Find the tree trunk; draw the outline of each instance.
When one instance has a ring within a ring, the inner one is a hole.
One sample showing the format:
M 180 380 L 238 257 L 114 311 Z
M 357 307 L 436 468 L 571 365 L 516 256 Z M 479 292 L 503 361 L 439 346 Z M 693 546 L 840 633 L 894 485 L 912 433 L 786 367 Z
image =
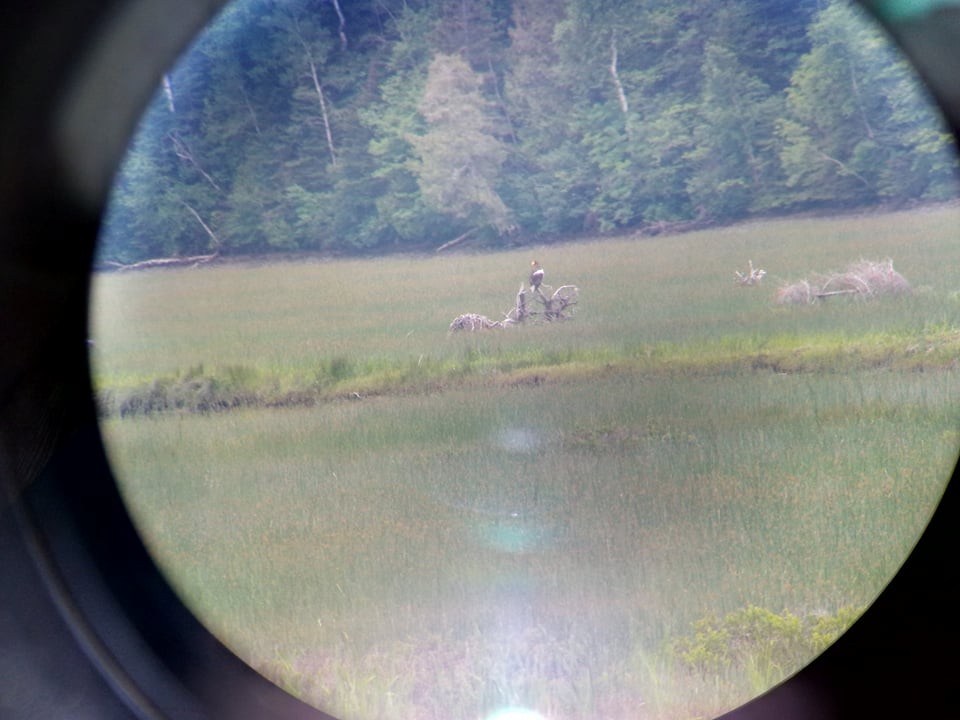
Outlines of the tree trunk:
M 212 177 L 203 168 L 196 159 L 189 147 L 175 132 L 171 131 L 168 135 L 173 145 L 174 152 L 178 157 L 192 165 L 211 186 L 219 192 L 222 192 L 221 188 Z
M 347 37 L 344 30 L 345 26 L 345 19 L 338 0 L 332 0 L 332 4 L 339 19 L 339 26 L 338 31 L 342 50 L 346 50 L 348 42 Z
M 618 74 L 618 52 L 616 42 L 615 33 L 612 33 L 610 46 L 611 50 L 611 59 L 609 69 L 615 88 L 622 113 L 626 116 L 629 112 L 629 107 L 626 95 Z
M 439 253 L 466 240 L 480 228 L 478 227 L 474 227 L 455 238 L 444 243 L 436 248 L 435 252 Z
M 311 54 L 307 50 L 307 57 L 314 87 L 319 99 L 319 103 L 328 147 L 331 158 L 331 164 L 337 166 L 337 158 L 333 140 L 332 131 L 322 86 L 319 80 L 315 63 Z
M 197 211 L 187 203 L 183 201 L 183 204 L 189 212 L 193 215 L 211 239 L 216 252 L 218 252 L 221 245 L 220 240 L 210 227 L 205 223 Z

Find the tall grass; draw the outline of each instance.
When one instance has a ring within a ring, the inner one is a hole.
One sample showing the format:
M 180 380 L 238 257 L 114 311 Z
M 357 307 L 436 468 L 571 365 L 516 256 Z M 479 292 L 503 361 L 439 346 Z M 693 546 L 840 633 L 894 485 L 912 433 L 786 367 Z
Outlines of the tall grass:
M 687 717 L 717 713 L 749 698 L 798 669 L 802 656 L 742 655 L 694 668 L 674 649 L 711 647 L 695 634 L 706 618 L 738 617 L 743 608 L 765 608 L 768 633 L 793 633 L 790 618 L 830 618 L 870 603 L 911 549 L 941 493 L 958 446 L 957 313 L 950 267 L 958 253 L 949 222 L 954 209 L 889 217 L 761 223 L 706 234 L 557 246 L 541 253 L 551 281 L 581 286 L 581 311 L 573 322 L 447 337 L 448 320 L 466 310 L 492 314 L 517 291 L 509 268 L 525 268 L 526 253 L 249 266 L 100 277 L 93 321 L 97 384 L 115 392 L 164 376 L 217 379 L 264 394 L 265 382 L 284 388 L 340 387 L 312 405 L 104 418 L 103 427 L 127 502 L 157 557 L 187 601 L 242 657 L 291 691 L 345 718 L 476 718 L 508 705 L 533 708 L 548 717 Z M 786 279 L 847 264 L 851 258 L 888 256 L 922 293 L 902 300 L 787 309 L 772 306 L 772 288 L 736 288 L 732 273 L 749 259 Z M 905 250 L 900 233 L 926 228 Z
M 574 650 L 561 640 L 574 632 L 586 646 L 575 657 L 589 668 L 599 653 L 612 691 L 646 693 L 624 668 L 637 651 L 651 652 L 705 614 L 730 612 L 747 604 L 819 615 L 870 602 L 908 552 L 939 496 L 956 444 L 956 385 L 948 376 L 936 382 L 883 372 L 871 377 L 690 379 L 684 389 L 617 378 L 588 386 L 532 387 L 476 395 L 452 392 L 439 397 L 394 397 L 300 409 L 108 422 L 105 427 L 129 502 L 162 562 L 196 609 L 245 657 L 268 665 L 274 656 L 309 665 L 334 652 L 341 670 L 358 674 L 395 668 L 397 646 L 448 643 L 448 652 L 500 632 L 512 642 L 537 628 L 566 653 Z M 483 677 L 485 655 L 463 651 L 455 671 Z M 464 702 L 446 694 L 436 702 Z
M 447 326 L 456 315 L 473 310 L 494 317 L 510 308 L 529 261 L 530 250 L 491 254 L 253 264 L 99 276 L 94 289 L 92 323 L 98 379 L 106 385 L 127 385 L 196 367 L 243 366 L 283 377 L 312 376 L 321 365 L 337 358 L 367 363 L 446 362 L 473 348 L 478 352 L 629 347 L 647 344 L 830 333 L 849 338 L 870 330 L 921 332 L 925 326 L 953 325 L 959 305 L 949 295 L 960 287 L 950 270 L 958 260 L 955 207 L 940 210 L 838 220 L 813 219 L 760 223 L 667 238 L 614 240 L 554 246 L 535 250 L 545 260 L 550 284 L 575 283 L 581 288 L 580 320 L 563 325 L 447 339 Z M 818 308 L 771 309 L 775 283 L 843 267 L 860 257 L 893 257 L 897 268 L 922 292 L 902 303 L 830 303 Z M 768 270 L 767 285 L 748 289 L 735 287 L 732 274 L 749 259 Z

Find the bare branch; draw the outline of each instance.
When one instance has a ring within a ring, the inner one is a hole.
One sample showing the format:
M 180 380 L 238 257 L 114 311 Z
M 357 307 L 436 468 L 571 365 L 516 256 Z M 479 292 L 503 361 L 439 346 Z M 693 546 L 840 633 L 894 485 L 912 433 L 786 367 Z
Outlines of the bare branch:
M 221 248 L 221 243 L 219 239 L 213 231 L 203 220 L 199 214 L 194 208 L 184 201 L 182 203 L 201 225 L 213 242 L 215 248 Z
M 244 97 L 245 104 L 254 126 L 255 133 L 259 136 L 261 135 L 261 130 L 256 113 L 250 101 L 246 88 L 241 85 L 241 87 Z
M 870 182 L 860 174 L 850 168 L 842 162 L 818 149 L 817 152 L 822 158 L 838 166 L 843 174 L 851 175 L 861 181 L 865 186 L 870 187 Z
M 178 136 L 175 132 L 172 131 L 167 134 L 173 145 L 174 152 L 178 157 L 192 165 L 213 188 L 219 192 L 223 192 L 216 182 L 202 167 L 196 159 L 186 142 Z

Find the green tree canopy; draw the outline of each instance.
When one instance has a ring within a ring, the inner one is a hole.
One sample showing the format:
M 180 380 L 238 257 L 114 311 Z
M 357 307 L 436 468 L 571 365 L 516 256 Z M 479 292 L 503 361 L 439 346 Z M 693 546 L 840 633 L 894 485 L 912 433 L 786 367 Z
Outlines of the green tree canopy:
M 495 189 L 502 166 L 508 154 L 507 146 L 498 138 L 498 128 L 492 104 L 481 93 L 482 79 L 460 55 L 436 54 L 430 62 L 425 88 L 418 108 L 428 124 L 425 134 L 408 136 L 418 157 L 410 164 L 418 179 L 420 189 L 427 204 L 435 210 L 449 215 L 471 227 L 490 225 L 502 234 L 510 227 L 510 212 Z
M 664 228 L 672 223 L 730 221 L 762 213 L 894 205 L 956 197 L 956 157 L 949 136 L 909 68 L 874 23 L 843 0 L 646 0 L 340 0 L 234 0 L 169 73 L 147 110 L 116 181 L 104 227 L 101 257 L 125 263 L 150 257 L 219 251 L 228 255 L 303 250 L 352 253 L 438 246 L 467 232 L 492 244 L 532 242 L 577 233 Z

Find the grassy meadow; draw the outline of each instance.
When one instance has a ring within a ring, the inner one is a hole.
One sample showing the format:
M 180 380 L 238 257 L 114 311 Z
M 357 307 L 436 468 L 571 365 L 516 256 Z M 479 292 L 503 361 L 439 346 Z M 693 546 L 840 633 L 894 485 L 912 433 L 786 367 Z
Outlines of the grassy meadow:
M 245 660 L 289 691 L 342 718 L 485 718 L 506 707 L 531 709 L 545 718 L 691 718 L 715 715 L 762 692 L 799 669 L 868 606 L 906 557 L 943 491 L 960 445 L 960 250 L 957 206 L 871 216 L 777 220 L 668 237 L 606 239 L 495 253 L 227 264 L 202 268 L 98 275 L 94 288 L 92 326 L 95 383 L 101 400 L 103 431 L 128 504 L 162 567 L 197 614 Z M 911 296 L 863 301 L 837 297 L 813 306 L 779 307 L 772 300 L 778 284 L 886 256 L 914 286 Z M 577 284 L 581 298 L 572 321 L 449 334 L 451 319 L 469 311 L 499 319 L 509 309 L 533 256 L 545 265 L 549 285 Z M 769 273 L 759 287 L 737 287 L 732 278 L 749 260 Z

